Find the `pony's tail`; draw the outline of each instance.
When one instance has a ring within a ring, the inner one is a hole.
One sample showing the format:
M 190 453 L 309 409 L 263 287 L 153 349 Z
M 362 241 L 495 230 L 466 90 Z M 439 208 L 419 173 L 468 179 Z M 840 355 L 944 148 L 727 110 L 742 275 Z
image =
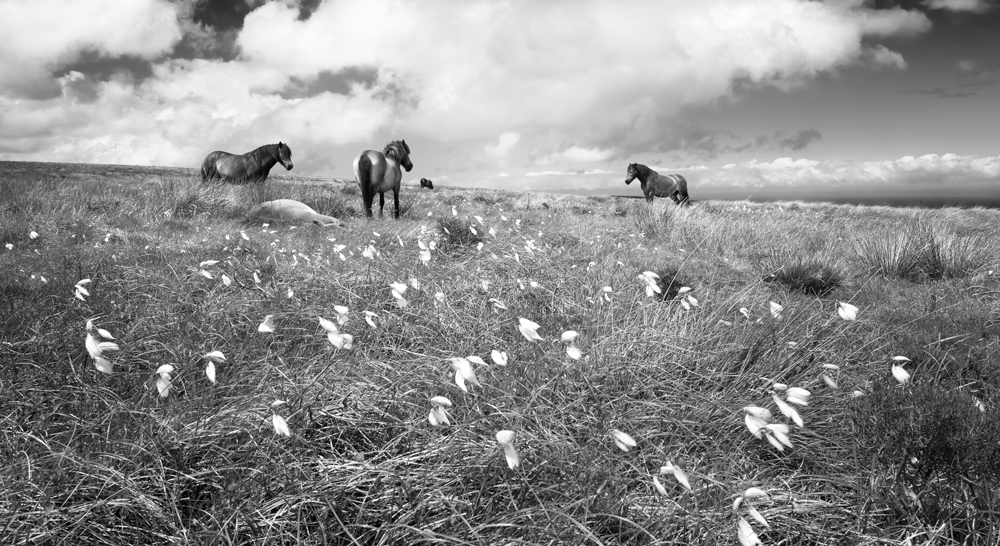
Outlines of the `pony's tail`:
M 690 206 L 691 203 L 689 197 L 686 180 L 684 180 L 684 183 L 679 185 L 679 194 L 680 200 L 679 204 L 682 206 Z
M 372 164 L 370 159 L 366 153 L 364 153 L 358 158 L 357 173 L 358 183 L 359 183 L 363 198 L 366 204 L 369 202 L 369 196 L 373 195 L 372 184 Z
M 219 173 L 216 168 L 214 158 L 214 154 L 209 154 L 203 162 L 201 171 L 202 173 L 202 182 L 206 182 L 217 177 Z

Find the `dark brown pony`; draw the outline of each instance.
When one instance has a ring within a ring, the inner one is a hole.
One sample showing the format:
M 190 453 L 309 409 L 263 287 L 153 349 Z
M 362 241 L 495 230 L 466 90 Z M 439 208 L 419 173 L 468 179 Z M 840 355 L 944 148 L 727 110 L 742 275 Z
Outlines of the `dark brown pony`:
M 262 146 L 250 152 L 240 155 L 233 154 L 222 151 L 215 151 L 207 155 L 202 164 L 202 172 L 203 182 L 218 179 L 228 182 L 239 184 L 252 183 L 262 183 L 267 179 L 270 169 L 279 162 L 288 170 L 293 169 L 292 153 L 287 144 L 281 142 Z
M 382 152 L 371 150 L 365 150 L 354 161 L 354 171 L 360 187 L 364 206 L 367 217 L 372 217 L 372 206 L 375 193 L 379 193 L 380 201 L 380 217 L 382 217 L 385 203 L 384 192 L 393 190 L 396 220 L 400 215 L 399 194 L 402 174 L 400 169 L 401 165 L 408 173 L 412 168 L 412 163 L 409 158 L 410 150 L 405 140 L 389 142 Z
M 628 165 L 627 175 L 625 181 L 626 186 L 638 177 L 641 183 L 641 188 L 648 202 L 653 201 L 653 197 L 669 197 L 678 205 L 690 205 L 686 179 L 682 175 L 674 174 L 662 175 L 644 165 L 633 163 Z
M 421 178 L 420 180 L 420 184 L 421 188 L 434 189 L 434 187 L 432 181 L 426 178 Z

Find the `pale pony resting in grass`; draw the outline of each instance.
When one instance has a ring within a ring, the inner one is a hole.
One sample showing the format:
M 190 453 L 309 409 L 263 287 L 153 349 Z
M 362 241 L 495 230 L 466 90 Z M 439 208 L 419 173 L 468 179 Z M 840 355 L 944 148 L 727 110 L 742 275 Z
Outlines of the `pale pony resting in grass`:
M 325 227 L 341 227 L 341 222 L 336 218 L 320 214 L 304 203 L 290 199 L 280 199 L 261 203 L 249 211 L 249 218 L 252 222 L 263 223 L 313 223 Z

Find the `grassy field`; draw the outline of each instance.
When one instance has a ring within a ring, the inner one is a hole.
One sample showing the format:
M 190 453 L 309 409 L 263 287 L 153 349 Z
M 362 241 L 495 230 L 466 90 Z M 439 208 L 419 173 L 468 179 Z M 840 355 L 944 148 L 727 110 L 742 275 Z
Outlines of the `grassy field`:
M 345 181 L 274 177 L 264 187 L 204 186 L 190 170 L 4 162 L 0 194 L 0 544 L 755 544 L 960 544 L 1000 544 L 1000 211 L 980 209 L 900 209 L 797 203 L 697 202 L 690 208 L 631 200 L 465 190 L 404 188 L 402 220 L 364 220 L 357 187 Z M 343 228 L 250 225 L 244 218 L 254 203 L 291 197 L 344 221 Z M 539 341 L 519 327 L 521 317 L 538 324 Z M 512 448 L 498 444 L 498 431 L 513 431 Z M 770 428 L 747 419 L 768 409 Z M 903 384 L 891 373 L 894 364 L 911 376 Z M 434 410 L 433 397 L 446 397 L 452 406 Z M 274 332 L 259 331 L 269 314 Z

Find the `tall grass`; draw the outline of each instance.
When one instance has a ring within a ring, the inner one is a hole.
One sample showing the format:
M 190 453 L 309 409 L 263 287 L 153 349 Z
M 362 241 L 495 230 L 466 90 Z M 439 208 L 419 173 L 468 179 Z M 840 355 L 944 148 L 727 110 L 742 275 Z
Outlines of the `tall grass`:
M 636 203 L 617 216 L 618 204 L 572 197 L 448 191 L 445 197 L 403 189 L 411 209 L 399 220 L 370 221 L 358 216 L 360 197 L 337 184 L 272 180 L 262 187 L 202 186 L 196 178 L 109 178 L 54 185 L 42 174 L 0 184 L 0 244 L 0 306 L 0 477 L 0 542 L 88 544 L 154 543 L 301 544 L 733 544 L 739 517 L 748 519 L 765 544 L 907 544 L 932 535 L 935 544 L 993 544 L 1000 535 L 995 468 L 999 339 L 996 233 L 971 232 L 962 213 L 851 207 L 700 203 L 685 209 Z M 944 263 L 962 275 L 923 276 L 918 284 L 870 273 L 889 250 L 857 250 L 866 244 L 893 247 L 910 215 L 931 226 Z M 746 430 L 744 406 L 771 407 L 776 422 L 788 422 L 773 404 L 780 383 L 812 390 L 802 428 L 791 426 L 791 447 L 780 452 Z M 249 225 L 242 219 L 253 204 L 288 197 L 344 219 L 344 228 Z M 838 282 L 819 294 L 761 281 L 764 268 L 811 261 L 835 270 Z M 88 318 L 118 338 L 112 375 L 98 373 L 84 346 Z M 335 305 L 351 309 L 342 331 L 353 336 L 353 349 L 335 349 L 317 319 L 336 319 Z M 450 359 L 472 355 L 490 363 L 474 367 L 480 385 L 460 391 Z M 448 396 L 450 426 L 432 427 L 427 417 L 432 396 Z M 512 429 L 522 464 L 511 470 L 494 435 Z M 888 371 L 894 355 L 910 357 L 911 383 L 897 385 Z M 662 297 L 647 297 L 639 272 L 660 272 Z M 519 316 L 538 322 L 542 341 L 529 341 L 518 332 Z M 170 396 L 158 396 L 156 369 L 173 365 Z M 206 352 L 223 351 L 214 386 L 205 376 Z M 578 331 L 582 359 L 571 359 L 560 333 Z M 613 430 L 629 433 L 638 445 L 626 453 L 614 445 Z M 837 316 L 837 299 L 861 308 L 855 322 Z M 734 500 L 751 486 L 768 493 L 733 510 Z M 660 469 L 668 464 L 684 469 L 691 491 Z M 405 308 L 391 294 L 389 283 L 407 283 Z M 275 434 L 272 414 L 287 420 L 291 437 Z M 85 302 L 73 297 L 74 285 L 91 278 Z M 771 527 L 750 520 L 746 505 L 755 506 Z M 953 434 L 917 435 L 945 422 Z M 276 332 L 257 331 L 265 315 L 272 315 Z M 492 364 L 491 350 L 507 352 L 507 365 Z M 976 324 L 977 335 L 951 337 Z M 426 265 L 419 253 L 436 243 Z M 969 212 L 996 221 L 996 212 Z

